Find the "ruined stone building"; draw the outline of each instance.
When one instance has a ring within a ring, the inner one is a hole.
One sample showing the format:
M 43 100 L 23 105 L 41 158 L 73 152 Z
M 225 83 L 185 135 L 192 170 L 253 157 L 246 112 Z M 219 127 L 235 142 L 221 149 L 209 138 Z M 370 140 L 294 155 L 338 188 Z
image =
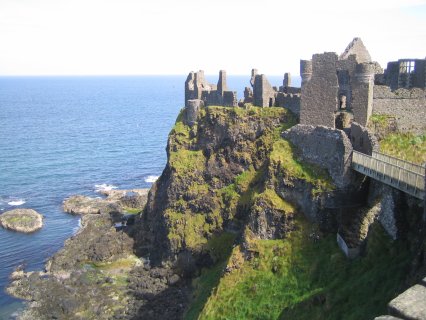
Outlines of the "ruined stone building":
M 236 107 L 237 105 L 237 93 L 234 91 L 228 91 L 226 80 L 226 71 L 222 70 L 219 73 L 219 79 L 217 85 L 211 84 L 207 82 L 204 75 L 204 71 L 201 70 L 197 72 L 190 72 L 185 83 L 185 106 L 188 106 L 189 100 L 198 100 L 198 102 L 206 106 L 212 105 Z
M 404 59 L 388 63 L 387 68 L 384 72 L 378 63 L 372 61 L 369 53 L 360 38 L 355 38 L 339 57 L 336 53 L 328 52 L 321 54 L 314 54 L 311 60 L 300 60 L 300 72 L 302 79 L 302 88 L 300 112 L 300 124 L 321 125 L 329 127 L 342 129 L 349 126 L 351 122 L 356 122 L 365 127 L 372 113 L 385 114 L 394 118 L 399 130 L 404 131 L 423 132 L 426 128 L 426 107 L 425 98 L 426 60 L 418 59 Z
M 191 108 L 197 105 L 204 105 L 206 106 L 213 105 L 235 107 L 239 105 L 250 104 L 262 107 L 286 107 L 298 115 L 300 108 L 300 88 L 291 87 L 291 76 L 288 72 L 284 74 L 283 85 L 278 88 L 272 87 L 264 74 L 258 74 L 257 70 L 253 69 L 251 73 L 251 77 L 250 81 L 251 87 L 246 87 L 244 93 L 244 99 L 238 103 L 237 100 L 237 93 L 234 91 L 228 91 L 226 83 L 226 71 L 222 70 L 219 73 L 219 79 L 217 85 L 211 84 L 206 81 L 203 71 L 194 72 L 190 72 L 185 83 L 185 106 L 191 105 Z
M 390 62 L 384 71 L 377 62 L 373 62 L 367 49 L 360 38 L 354 38 L 341 55 L 331 52 L 327 52 L 313 55 L 311 60 L 300 60 L 301 88 L 291 87 L 291 76 L 288 72 L 284 74 L 283 85 L 278 88 L 271 85 L 264 74 L 259 74 L 255 68 L 251 71 L 250 86 L 244 89 L 244 99 L 238 102 L 236 92 L 228 90 L 226 80 L 226 71 L 219 71 L 219 79 L 216 85 L 207 82 L 203 71 L 189 73 L 185 85 L 185 106 L 190 107 L 195 110 L 201 106 L 216 105 L 234 107 L 250 104 L 262 107 L 284 107 L 292 111 L 299 119 L 301 124 L 318 125 L 341 129 L 350 127 L 353 121 L 365 127 L 372 113 L 384 114 L 394 118 L 396 126 L 401 131 L 425 132 L 426 126 L 426 102 L 425 98 L 426 86 L 426 59 L 401 59 L 395 62 Z
M 300 124 L 321 125 L 333 128 L 337 127 L 341 129 L 353 120 L 363 125 L 367 123 L 368 119 L 372 112 L 372 107 L 374 76 L 377 70 L 381 71 L 377 63 L 372 62 L 369 53 L 359 38 L 355 38 L 340 56 L 333 52 L 328 52 L 321 54 L 314 54 L 311 60 L 301 60 L 300 67 L 300 72 L 302 79 L 300 118 Z
M 426 59 L 400 59 L 400 60 L 388 63 L 385 71 L 382 78 L 379 78 L 378 81 L 380 81 L 391 88 L 391 90 L 395 90 L 399 88 L 404 88 L 408 89 L 413 88 L 417 88 L 426 89 Z

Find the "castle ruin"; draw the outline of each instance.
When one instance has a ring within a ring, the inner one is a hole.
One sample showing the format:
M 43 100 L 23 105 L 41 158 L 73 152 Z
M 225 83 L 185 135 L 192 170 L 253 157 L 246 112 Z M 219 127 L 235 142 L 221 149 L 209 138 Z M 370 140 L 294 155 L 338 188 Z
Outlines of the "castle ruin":
M 340 56 L 335 53 L 329 52 L 313 55 L 312 60 L 300 60 L 300 72 L 302 79 L 302 89 L 300 115 L 300 124 L 320 125 L 342 129 L 347 126 L 349 122 L 354 121 L 366 126 L 368 119 L 372 112 L 372 103 L 375 70 L 382 71 L 378 63 L 371 61 L 370 55 L 359 37 L 355 38 Z
M 226 75 L 226 71 L 222 70 L 219 73 L 219 79 L 217 85 L 211 84 L 207 82 L 204 75 L 204 71 L 201 70 L 197 72 L 190 72 L 185 83 L 185 106 L 189 105 L 191 100 L 198 100 L 198 103 L 206 106 L 213 105 L 236 107 L 237 105 L 237 93 L 234 91 L 227 91 Z
M 426 106 L 425 94 L 426 90 L 426 59 L 402 59 L 389 63 L 384 71 L 378 63 L 373 61 L 367 49 L 360 38 L 354 38 L 346 48 L 342 54 L 338 55 L 332 51 L 313 55 L 311 60 L 300 60 L 301 88 L 291 86 L 291 76 L 288 72 L 284 74 L 283 85 L 278 88 L 271 85 L 264 74 L 259 74 L 257 69 L 252 69 L 250 81 L 250 87 L 246 87 L 244 91 L 244 99 L 237 101 L 237 95 L 235 91 L 228 91 L 226 81 L 226 72 L 221 69 L 217 85 L 208 83 L 205 79 L 203 71 L 189 73 L 185 85 L 185 106 L 195 110 L 201 106 L 217 105 L 233 107 L 251 105 L 262 107 L 284 107 L 293 112 L 299 119 L 301 124 L 330 127 L 340 129 L 349 128 L 353 122 L 366 126 L 372 113 L 383 114 L 394 118 L 399 130 L 404 131 L 423 132 L 426 128 Z

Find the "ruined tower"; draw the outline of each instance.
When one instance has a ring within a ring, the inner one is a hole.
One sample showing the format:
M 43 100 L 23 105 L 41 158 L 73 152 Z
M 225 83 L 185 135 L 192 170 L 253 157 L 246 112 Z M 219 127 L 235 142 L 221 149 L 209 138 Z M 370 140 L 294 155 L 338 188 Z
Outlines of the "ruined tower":
M 370 63 L 361 63 L 356 66 L 355 78 L 352 84 L 352 104 L 353 120 L 358 123 L 364 126 L 367 124 L 368 120 L 372 113 L 373 92 L 374 82 L 374 64 Z

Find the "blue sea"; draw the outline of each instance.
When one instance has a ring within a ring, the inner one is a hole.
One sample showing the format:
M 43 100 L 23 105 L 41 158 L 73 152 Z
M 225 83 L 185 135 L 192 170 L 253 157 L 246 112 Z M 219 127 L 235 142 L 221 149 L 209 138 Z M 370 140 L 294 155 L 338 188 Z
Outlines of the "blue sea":
M 166 163 L 166 148 L 167 137 L 184 102 L 184 86 L 185 76 L 134 76 L 130 77 L 0 77 L 0 213 L 16 208 L 33 208 L 44 216 L 44 228 L 32 234 L 21 234 L 0 228 L 0 319 L 13 319 L 16 311 L 23 308 L 22 302 L 7 295 L 4 290 L 8 283 L 8 276 L 18 264 L 25 264 L 27 270 L 42 270 L 47 258 L 62 247 L 65 240 L 78 230 L 79 218 L 65 213 L 61 210 L 61 204 L 66 197 L 76 194 L 98 196 L 97 190 L 107 188 L 148 188 L 161 173 Z M 242 95 L 245 86 L 249 85 L 249 77 L 229 76 L 228 86 Z M 280 85 L 283 77 L 268 77 L 273 85 Z M 207 77 L 214 84 L 218 77 Z

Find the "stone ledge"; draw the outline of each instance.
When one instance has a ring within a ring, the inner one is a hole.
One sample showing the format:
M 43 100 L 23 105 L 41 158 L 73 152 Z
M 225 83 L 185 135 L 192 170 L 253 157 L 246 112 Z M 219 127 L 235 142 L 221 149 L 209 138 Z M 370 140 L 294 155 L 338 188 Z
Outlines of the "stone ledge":
M 426 319 L 426 287 L 422 285 L 417 284 L 407 290 L 398 296 L 389 303 L 388 308 L 391 315 L 405 319 L 416 320 Z

